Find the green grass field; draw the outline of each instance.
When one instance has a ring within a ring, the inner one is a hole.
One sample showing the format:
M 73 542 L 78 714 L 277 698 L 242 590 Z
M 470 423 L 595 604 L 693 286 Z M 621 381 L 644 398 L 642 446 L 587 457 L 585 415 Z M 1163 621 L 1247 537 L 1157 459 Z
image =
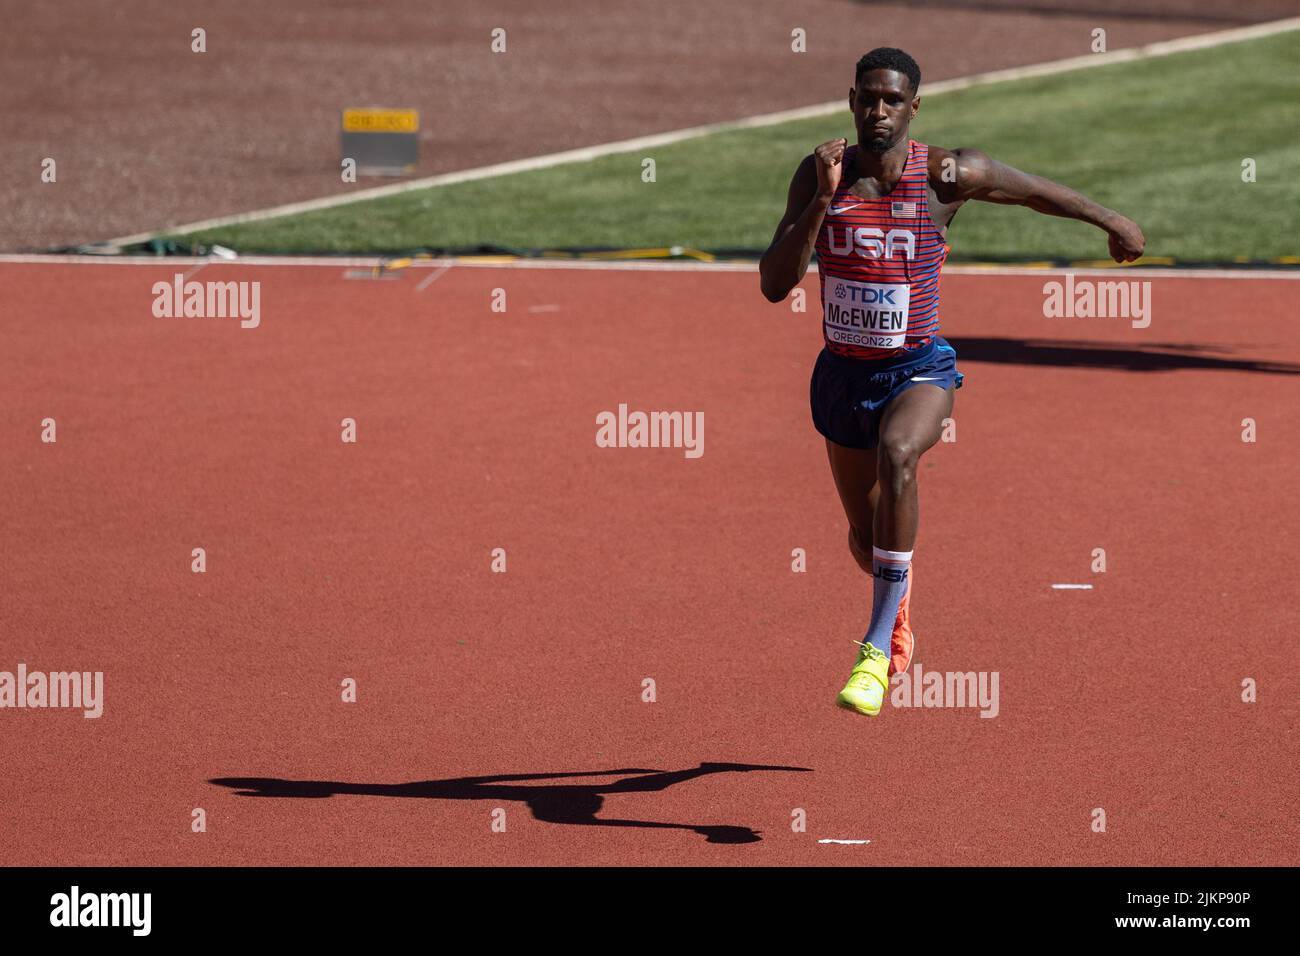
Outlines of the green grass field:
M 925 98 L 912 137 L 946 147 L 974 146 L 1003 161 L 1065 183 L 1137 220 L 1148 237 L 1147 256 L 1196 261 L 1269 260 L 1298 253 L 1294 220 L 1300 205 L 1300 31 L 1199 51 L 1027 80 L 1006 82 Z M 782 210 L 788 181 L 800 159 L 820 142 L 839 135 L 856 140 L 847 107 L 842 115 L 714 135 L 655 149 L 657 182 L 641 182 L 641 153 L 629 153 L 505 177 L 439 187 L 309 213 L 189 234 L 180 242 L 225 245 L 243 252 L 331 252 L 386 253 L 499 246 L 526 249 L 688 247 L 702 250 L 765 249 Z M 972 202 L 959 213 L 951 230 L 952 260 L 1037 260 L 1105 258 L 1105 236 L 1091 227 L 1014 208 Z M 1255 159 L 1257 182 L 1242 182 L 1242 162 Z

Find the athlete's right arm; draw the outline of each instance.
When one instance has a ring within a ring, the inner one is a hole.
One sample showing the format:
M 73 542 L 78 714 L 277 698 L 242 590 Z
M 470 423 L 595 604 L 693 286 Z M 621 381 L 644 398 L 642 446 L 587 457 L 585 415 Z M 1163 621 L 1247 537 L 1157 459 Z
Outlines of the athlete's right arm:
M 841 161 L 848 142 L 841 138 L 824 143 L 802 161 L 792 178 L 788 191 L 787 206 L 771 243 L 759 261 L 760 280 L 763 296 L 773 303 L 782 301 L 804 277 L 812 255 L 818 231 L 839 184 L 842 170 Z

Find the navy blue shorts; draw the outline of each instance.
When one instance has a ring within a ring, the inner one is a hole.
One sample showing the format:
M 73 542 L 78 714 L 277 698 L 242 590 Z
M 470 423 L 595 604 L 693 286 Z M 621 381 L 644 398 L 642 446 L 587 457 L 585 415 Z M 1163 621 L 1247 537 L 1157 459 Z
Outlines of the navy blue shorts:
M 961 387 L 964 375 L 956 369 L 956 352 L 942 337 L 936 338 L 909 355 L 881 361 L 856 359 L 838 355 L 824 348 L 818 357 L 810 382 L 810 395 L 813 423 L 818 432 L 835 443 L 849 448 L 872 449 L 877 446 L 879 424 L 885 408 L 892 399 L 916 384 L 930 383 L 946 389 Z

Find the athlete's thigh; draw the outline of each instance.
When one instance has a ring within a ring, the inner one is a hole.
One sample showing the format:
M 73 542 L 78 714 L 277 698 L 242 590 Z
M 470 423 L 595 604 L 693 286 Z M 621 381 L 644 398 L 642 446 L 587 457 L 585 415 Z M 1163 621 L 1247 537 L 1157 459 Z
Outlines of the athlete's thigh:
M 873 522 L 874 495 L 873 491 L 877 480 L 877 462 L 875 449 L 859 449 L 846 447 L 826 439 L 828 457 L 836 488 L 850 525 L 866 535 L 869 540 Z
M 954 387 L 945 389 L 933 384 L 922 383 L 911 386 L 889 402 L 882 416 L 880 426 L 880 448 L 902 447 L 919 455 L 934 445 L 942 434 L 943 422 L 951 413 L 954 402 Z

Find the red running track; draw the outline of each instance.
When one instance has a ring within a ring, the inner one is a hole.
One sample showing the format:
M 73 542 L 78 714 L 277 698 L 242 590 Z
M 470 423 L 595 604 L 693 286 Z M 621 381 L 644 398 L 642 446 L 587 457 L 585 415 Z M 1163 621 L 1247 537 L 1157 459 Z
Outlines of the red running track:
M 807 379 L 819 340 L 817 316 L 762 301 L 753 273 L 454 268 L 420 289 L 431 273 L 410 268 L 391 281 L 345 281 L 343 267 L 208 265 L 192 278 L 261 281 L 261 326 L 242 330 L 234 319 L 155 319 L 152 286 L 179 270 L 168 262 L 145 265 L 0 265 L 0 448 L 2 669 L 104 671 L 104 713 L 0 709 L 0 844 L 5 864 L 1293 864 L 1297 861 L 1295 497 L 1300 281 L 1155 278 L 1152 323 L 1042 317 L 1043 276 L 948 276 L 944 325 L 968 377 L 956 403 L 957 438 L 926 457 L 914 613 L 924 670 L 998 672 L 998 715 L 984 720 L 974 708 L 892 708 L 874 722 L 833 707 L 869 612 L 868 586 L 845 549 L 845 526 L 807 407 Z M 595 414 L 618 407 L 705 412 L 705 450 L 596 448 Z M 358 443 L 340 441 L 342 418 L 357 419 Z M 490 551 L 505 548 L 508 572 L 491 573 Z M 190 572 L 194 547 L 207 549 L 207 573 Z M 1257 419 L 1258 442 L 1240 441 L 1244 417 Z M 40 442 L 45 417 L 57 420 L 57 444 Z M 791 573 L 793 548 L 807 550 L 807 573 Z M 340 681 L 355 678 L 358 701 L 342 703 Z M 506 314 L 490 311 L 492 289 L 506 289 Z M 1092 549 L 1105 548 L 1109 570 L 1091 572 Z M 1243 679 L 1257 681 L 1258 702 L 1241 702 Z M 1052 583 L 1094 583 L 1093 591 L 1052 591 Z M 206 811 L 207 832 L 191 832 L 193 809 Z M 643 679 L 656 681 L 657 701 L 642 702 Z M 1106 811 L 1106 833 L 1092 832 L 1094 808 Z M 713 763 L 805 768 L 740 771 Z

